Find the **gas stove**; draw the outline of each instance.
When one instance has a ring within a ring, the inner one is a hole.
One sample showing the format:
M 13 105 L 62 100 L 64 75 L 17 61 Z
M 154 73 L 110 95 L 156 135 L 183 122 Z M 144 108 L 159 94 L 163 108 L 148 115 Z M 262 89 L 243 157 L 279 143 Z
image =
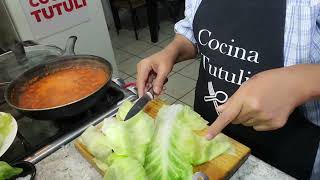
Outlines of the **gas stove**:
M 98 103 L 85 112 L 70 119 L 61 121 L 41 120 L 37 120 L 26 117 L 8 106 L 7 104 L 0 105 L 0 111 L 11 113 L 16 119 L 18 126 L 18 130 L 17 135 L 13 143 L 8 150 L 0 159 L 7 162 L 14 162 L 24 160 L 35 164 L 57 150 L 64 145 L 70 142 L 77 137 L 87 128 L 91 125 L 95 125 L 107 118 L 115 115 L 120 105 L 126 100 L 135 101 L 137 97 L 133 89 L 129 90 L 121 87 L 123 85 L 121 80 L 117 79 L 112 82 L 104 97 L 100 99 Z

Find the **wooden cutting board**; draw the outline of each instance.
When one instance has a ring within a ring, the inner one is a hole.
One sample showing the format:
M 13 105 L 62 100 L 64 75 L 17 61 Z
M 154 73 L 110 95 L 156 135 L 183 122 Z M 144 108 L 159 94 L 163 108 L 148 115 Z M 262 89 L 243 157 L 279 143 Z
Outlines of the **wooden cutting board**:
M 204 173 L 209 176 L 210 180 L 214 180 L 227 179 L 231 177 L 234 173 L 244 162 L 248 157 L 250 153 L 250 149 L 247 147 L 231 138 L 228 138 L 232 144 L 234 148 L 234 152 L 230 153 L 226 153 L 221 155 L 213 160 L 206 163 L 200 166 L 194 167 L 194 172 L 200 171 Z M 76 148 L 84 158 L 94 166 L 101 175 L 103 175 L 103 171 L 98 168 L 93 160 L 94 158 L 85 147 L 85 146 L 81 144 L 79 140 L 76 140 L 74 144 Z M 165 103 L 161 100 L 158 99 L 150 102 L 145 108 L 144 111 L 150 115 L 151 117 L 155 118 L 159 110 Z

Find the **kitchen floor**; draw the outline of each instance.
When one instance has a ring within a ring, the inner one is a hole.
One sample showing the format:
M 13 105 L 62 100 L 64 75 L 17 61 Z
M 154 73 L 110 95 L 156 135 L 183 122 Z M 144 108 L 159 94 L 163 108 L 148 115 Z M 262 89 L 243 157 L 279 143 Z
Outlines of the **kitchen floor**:
M 119 76 L 127 82 L 134 82 L 136 79 L 136 65 L 140 60 L 149 56 L 154 53 L 159 51 L 173 40 L 174 34 L 174 24 L 169 21 L 162 21 L 160 25 L 159 42 L 153 44 L 150 40 L 149 28 L 144 28 L 139 30 L 139 40 L 135 40 L 134 32 L 132 30 L 124 29 L 120 31 L 119 35 L 113 30 L 109 30 L 110 34 L 112 43 L 114 49 L 116 61 L 118 65 L 119 72 Z M 160 97 L 163 100 L 170 104 L 176 103 L 189 105 L 189 106 L 193 107 L 194 97 L 195 92 L 196 80 L 198 77 L 198 71 L 200 63 L 199 59 L 195 60 L 193 59 L 186 61 L 182 62 L 175 65 L 172 71 L 169 76 L 169 80 L 166 86 L 165 94 Z

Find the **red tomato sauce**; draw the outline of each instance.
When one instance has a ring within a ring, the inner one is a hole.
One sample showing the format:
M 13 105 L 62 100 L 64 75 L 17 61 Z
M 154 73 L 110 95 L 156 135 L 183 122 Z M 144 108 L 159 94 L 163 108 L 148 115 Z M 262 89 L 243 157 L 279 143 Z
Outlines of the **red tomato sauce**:
M 67 104 L 81 99 L 88 96 L 96 91 L 104 85 L 108 79 L 106 72 L 102 68 L 85 67 L 87 66 L 82 67 L 80 66 L 72 68 L 59 70 L 35 81 L 24 86 L 23 91 L 19 97 L 18 102 L 18 106 L 22 108 L 33 109 L 39 109 L 55 107 Z

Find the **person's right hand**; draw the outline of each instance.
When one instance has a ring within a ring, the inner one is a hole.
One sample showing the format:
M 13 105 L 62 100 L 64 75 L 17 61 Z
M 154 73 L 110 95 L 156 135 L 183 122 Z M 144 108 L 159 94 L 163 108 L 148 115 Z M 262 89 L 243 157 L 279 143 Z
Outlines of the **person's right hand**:
M 163 89 L 163 85 L 168 75 L 171 71 L 175 63 L 175 57 L 170 54 L 166 49 L 163 49 L 163 50 L 155 54 L 140 61 L 137 65 L 137 80 L 136 84 L 138 89 L 138 93 L 140 97 L 144 95 L 149 87 L 150 87 L 152 82 L 154 93 L 158 95 L 159 95 Z M 153 74 L 155 75 L 155 79 L 151 78 L 152 73 Z

